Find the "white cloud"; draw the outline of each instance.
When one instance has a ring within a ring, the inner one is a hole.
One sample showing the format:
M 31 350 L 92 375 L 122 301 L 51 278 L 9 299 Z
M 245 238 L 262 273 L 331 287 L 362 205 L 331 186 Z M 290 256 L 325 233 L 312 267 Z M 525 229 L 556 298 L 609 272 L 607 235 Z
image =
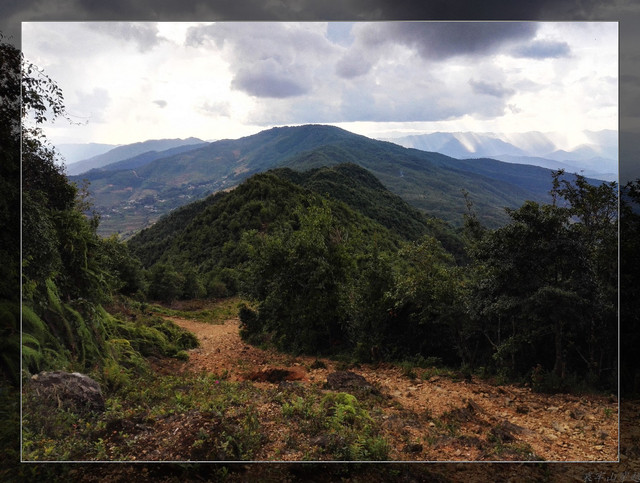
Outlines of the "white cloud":
M 126 143 L 152 138 L 197 136 L 206 139 L 243 136 L 276 124 L 331 123 L 366 134 L 392 130 L 451 130 L 499 131 L 613 129 L 617 127 L 617 25 L 597 23 L 418 23 L 394 22 L 368 23 L 246 23 L 226 22 L 213 24 L 97 23 L 24 23 L 23 47 L 27 58 L 43 68 L 62 87 L 70 113 L 89 120 L 87 126 L 69 126 L 59 121 L 46 132 L 55 141 Z

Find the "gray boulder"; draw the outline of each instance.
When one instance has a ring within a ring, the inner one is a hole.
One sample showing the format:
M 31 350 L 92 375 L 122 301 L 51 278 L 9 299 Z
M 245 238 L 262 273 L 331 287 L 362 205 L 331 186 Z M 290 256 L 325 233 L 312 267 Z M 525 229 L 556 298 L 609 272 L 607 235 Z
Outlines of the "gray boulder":
M 80 413 L 91 411 L 101 412 L 105 410 L 105 400 L 100 386 L 96 381 L 85 375 L 76 372 L 72 373 L 61 371 L 45 372 L 34 375 L 31 379 L 30 388 L 34 395 L 40 398 L 45 402 L 61 408 Z

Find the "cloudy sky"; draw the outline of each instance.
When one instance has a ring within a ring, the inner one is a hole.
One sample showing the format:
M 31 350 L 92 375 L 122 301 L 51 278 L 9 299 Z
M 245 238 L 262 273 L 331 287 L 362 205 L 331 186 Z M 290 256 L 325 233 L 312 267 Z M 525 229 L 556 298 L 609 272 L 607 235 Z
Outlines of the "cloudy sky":
M 122 144 L 151 139 L 195 136 L 207 140 L 242 137 L 272 126 L 327 122 L 372 137 L 439 131 L 512 132 L 540 131 L 560 133 L 568 146 L 579 143 L 581 130 L 618 129 L 618 24 L 614 22 L 263 22 L 176 23 L 162 22 L 26 22 L 22 24 L 22 47 L 27 59 L 44 69 L 63 89 L 68 112 L 79 125 L 70 125 L 64 119 L 45 129 L 53 144 L 94 142 Z

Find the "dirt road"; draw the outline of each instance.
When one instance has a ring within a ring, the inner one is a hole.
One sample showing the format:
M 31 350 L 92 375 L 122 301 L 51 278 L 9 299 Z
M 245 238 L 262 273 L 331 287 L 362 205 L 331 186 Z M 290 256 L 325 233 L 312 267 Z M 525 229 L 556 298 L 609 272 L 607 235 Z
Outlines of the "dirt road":
M 535 459 L 549 461 L 616 461 L 618 457 L 618 401 L 612 396 L 545 395 L 533 392 L 530 388 L 511 385 L 494 385 L 475 377 L 467 380 L 416 368 L 413 378 L 394 365 L 362 365 L 349 369 L 362 376 L 388 398 L 389 403 L 383 407 L 382 425 L 389 440 L 396 443 L 391 456 L 396 460 L 467 461 L 508 459 L 513 460 L 525 459 L 525 453 L 486 451 L 491 442 L 510 442 L 509 448 L 529 447 Z M 252 380 L 257 385 L 266 388 L 273 387 L 278 381 L 268 382 L 268 374 L 277 373 L 288 379 L 319 387 L 326 381 L 328 374 L 336 370 L 337 362 L 325 359 L 320 362 L 314 357 L 295 357 L 250 346 L 239 338 L 239 320 L 233 319 L 217 325 L 174 317 L 166 317 L 178 325 L 194 333 L 200 341 L 200 348 L 190 351 L 190 359 L 179 370 L 206 371 L 230 380 Z M 406 452 L 406 441 L 427 441 L 432 444 L 419 445 Z M 447 422 L 450 438 L 443 433 L 442 421 Z

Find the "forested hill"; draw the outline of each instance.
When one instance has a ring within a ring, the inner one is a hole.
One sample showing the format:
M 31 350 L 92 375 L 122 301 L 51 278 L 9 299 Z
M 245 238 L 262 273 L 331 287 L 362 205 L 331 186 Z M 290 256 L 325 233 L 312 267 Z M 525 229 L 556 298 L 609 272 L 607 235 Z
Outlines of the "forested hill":
M 315 206 L 328 208 L 343 231 L 352 237 L 363 235 L 368 239 L 375 239 L 380 249 L 396 249 L 401 240 L 415 240 L 427 234 L 438 238 L 447 249 L 461 257 L 463 253 L 462 243 L 451 227 L 438 220 L 432 220 L 391 193 L 371 174 L 356 165 L 340 165 L 330 168 L 322 168 L 300 173 L 285 168 L 255 175 L 233 190 L 216 194 L 178 209 L 130 239 L 127 244 L 147 268 L 162 262 L 178 268 L 195 267 L 204 280 L 222 280 L 234 291 L 236 270 L 248 257 L 248 246 L 243 241 L 243 233 L 252 232 L 268 234 L 281 233 L 298 227 L 300 214 Z
M 462 244 L 450 225 L 440 219 L 429 216 L 410 205 L 401 198 L 388 190 L 373 174 L 355 164 L 346 163 L 333 166 L 325 166 L 304 171 L 297 171 L 286 168 L 281 168 L 271 171 L 276 175 L 289 180 L 319 194 L 344 202 L 351 208 L 379 223 L 406 240 L 416 240 L 427 233 L 441 241 L 444 247 L 457 256 L 462 256 Z
M 457 226 L 461 225 L 466 208 L 462 190 L 468 192 L 476 207 L 480 221 L 490 227 L 497 227 L 509 221 L 503 207 L 517 208 L 526 200 L 549 202 L 551 171 L 538 167 L 505 163 L 489 159 L 459 160 L 440 154 L 405 148 L 391 143 L 373 140 L 332 126 L 306 125 L 307 126 L 273 128 L 241 139 L 217 141 L 196 149 L 155 160 L 134 169 L 93 171 L 76 178 L 90 181 L 96 208 L 102 215 L 101 234 L 119 233 L 129 235 L 149 225 L 173 209 L 216 192 L 235 186 L 253 174 L 284 166 L 299 170 L 346 163 L 354 163 L 369 170 L 390 190 L 421 211 Z

